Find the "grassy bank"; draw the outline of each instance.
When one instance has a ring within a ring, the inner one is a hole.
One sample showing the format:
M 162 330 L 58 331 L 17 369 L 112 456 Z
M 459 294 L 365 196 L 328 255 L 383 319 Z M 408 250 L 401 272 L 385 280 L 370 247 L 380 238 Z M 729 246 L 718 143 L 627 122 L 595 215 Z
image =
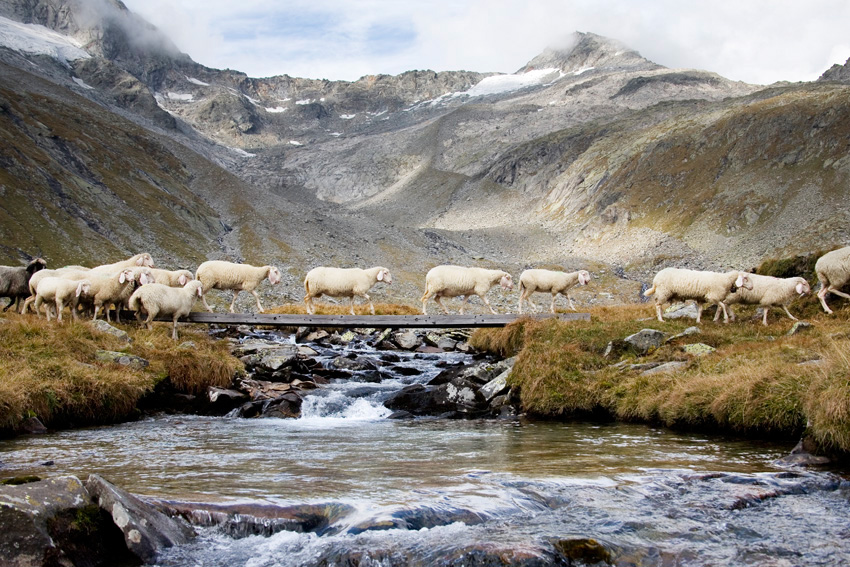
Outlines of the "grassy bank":
M 472 337 L 473 346 L 507 356 L 518 355 L 510 381 L 520 388 L 523 409 L 539 416 L 560 418 L 605 417 L 618 420 L 663 424 L 670 427 L 796 439 L 805 431 L 826 451 L 850 454 L 850 309 L 840 309 L 835 317 L 818 313 L 815 297 L 791 308 L 796 313 L 802 312 L 813 327 L 788 337 L 793 321 L 773 310 L 767 328 L 750 319 L 755 309 L 735 306 L 741 321 L 727 325 L 703 320 L 700 333 L 675 339 L 644 357 L 630 351 L 608 359 L 602 356 L 608 343 L 649 327 L 675 336 L 694 324 L 693 320 L 656 322 L 651 305 L 593 309 L 591 322 L 570 322 L 521 320 L 503 329 L 480 329 Z M 634 363 L 682 361 L 687 365 L 677 371 L 647 375 L 629 367 Z M 701 342 L 717 349 L 713 353 L 697 357 L 684 352 L 683 345 Z
M 193 394 L 204 392 L 209 385 L 226 386 L 242 364 L 229 354 L 226 343 L 209 338 L 206 326 L 181 326 L 179 343 L 170 338 L 170 324 L 157 324 L 151 332 L 134 325 L 115 325 L 130 334 L 130 343 L 94 329 L 86 322 L 49 323 L 43 318 L 9 313 L 0 318 L 0 329 L 3 339 L 0 343 L 0 435 L 12 435 L 27 418 L 36 417 L 49 428 L 109 423 L 134 418 L 138 401 L 161 382 L 167 379 L 177 391 Z M 96 360 L 95 353 L 99 350 L 116 351 L 138 356 L 150 362 L 146 368 L 138 369 Z

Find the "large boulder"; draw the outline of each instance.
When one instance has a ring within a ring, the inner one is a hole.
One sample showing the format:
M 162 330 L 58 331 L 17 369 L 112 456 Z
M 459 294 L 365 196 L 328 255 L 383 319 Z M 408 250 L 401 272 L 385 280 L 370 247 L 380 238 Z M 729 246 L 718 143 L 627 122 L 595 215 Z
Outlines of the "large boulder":
M 86 488 L 91 497 L 95 499 L 100 507 L 110 513 L 115 523 L 124 535 L 127 548 L 144 561 L 153 564 L 161 551 L 174 545 L 188 543 L 195 535 L 193 529 L 185 522 L 168 516 L 131 494 L 116 487 L 98 475 L 90 475 L 86 483 Z

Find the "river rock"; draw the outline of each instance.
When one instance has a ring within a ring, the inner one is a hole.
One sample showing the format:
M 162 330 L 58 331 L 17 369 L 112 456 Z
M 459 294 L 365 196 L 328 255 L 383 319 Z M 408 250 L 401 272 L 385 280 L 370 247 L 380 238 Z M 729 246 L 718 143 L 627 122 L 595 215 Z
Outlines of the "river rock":
M 18 430 L 21 434 L 43 434 L 48 432 L 47 428 L 44 425 L 37 417 L 31 416 L 22 422 Z
M 133 553 L 146 562 L 153 563 L 163 549 L 176 545 L 188 543 L 195 535 L 194 531 L 184 522 L 167 516 L 139 498 L 116 487 L 98 475 L 90 475 L 86 483 L 87 492 L 98 502 L 100 507 L 110 513 L 115 523 L 124 535 L 126 545 Z
M 633 347 L 639 354 L 644 355 L 649 353 L 657 349 L 664 344 L 667 335 L 660 331 L 653 329 L 644 329 L 636 333 L 625 338 L 624 342 Z
M 399 345 L 399 347 L 405 350 L 415 350 L 422 345 L 423 341 L 415 332 L 409 330 L 404 332 L 394 333 L 393 338 L 394 342 Z
M 214 387 L 210 387 L 207 392 L 207 396 L 210 403 L 210 412 L 216 415 L 224 415 L 250 399 L 246 393 L 231 389 L 227 389 Z
M 456 415 L 462 417 L 470 417 L 480 415 L 487 409 L 487 402 L 478 390 L 478 385 L 471 381 L 459 377 L 447 383 L 434 386 L 427 386 L 419 384 L 408 386 L 390 396 L 383 404 L 391 410 L 402 410 L 418 416 L 429 415 L 433 416 Z
M 369 370 L 375 370 L 378 368 L 378 364 L 373 360 L 367 357 L 360 356 L 353 359 L 343 356 L 333 359 L 332 366 L 335 368 L 353 372 Z
M 101 350 L 97 350 L 95 354 L 95 359 L 100 362 L 112 363 L 117 364 L 138 370 L 144 369 L 149 366 L 149 362 L 143 358 L 125 353 L 112 351 Z
M 506 392 L 508 389 L 507 378 L 510 374 L 511 370 L 507 370 L 483 386 L 479 390 L 481 394 L 487 402 L 491 402 L 495 397 Z

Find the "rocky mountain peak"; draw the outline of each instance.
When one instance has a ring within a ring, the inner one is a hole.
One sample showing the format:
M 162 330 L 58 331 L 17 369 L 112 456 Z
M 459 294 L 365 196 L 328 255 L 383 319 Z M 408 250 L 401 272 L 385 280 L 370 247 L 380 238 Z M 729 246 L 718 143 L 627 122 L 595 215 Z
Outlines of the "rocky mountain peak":
M 534 70 L 556 68 L 565 73 L 576 73 L 592 69 L 642 69 L 647 70 L 660 68 L 660 66 L 645 59 L 636 51 L 615 40 L 591 33 L 575 32 L 569 39 L 566 47 L 558 46 L 549 47 L 526 64 L 518 73 L 522 73 Z
M 835 64 L 823 73 L 818 79 L 819 82 L 828 81 L 834 81 L 846 83 L 850 83 L 850 58 L 843 65 Z

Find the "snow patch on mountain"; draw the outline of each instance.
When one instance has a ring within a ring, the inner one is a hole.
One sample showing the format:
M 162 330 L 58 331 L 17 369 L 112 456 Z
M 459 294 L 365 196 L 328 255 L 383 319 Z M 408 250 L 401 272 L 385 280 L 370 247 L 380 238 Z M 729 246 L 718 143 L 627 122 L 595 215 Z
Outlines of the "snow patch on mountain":
M 68 36 L 63 35 L 40 25 L 32 24 L 25 24 L 0 16 L 0 45 L 22 53 L 50 56 L 66 64 L 70 61 L 91 58 L 90 54 L 83 49 L 80 43 Z
M 516 91 L 528 87 L 542 85 L 550 83 L 562 78 L 564 75 L 558 68 L 549 68 L 528 71 L 520 74 L 496 75 L 484 78 L 470 89 L 460 94 L 471 96 L 481 96 L 506 93 Z

